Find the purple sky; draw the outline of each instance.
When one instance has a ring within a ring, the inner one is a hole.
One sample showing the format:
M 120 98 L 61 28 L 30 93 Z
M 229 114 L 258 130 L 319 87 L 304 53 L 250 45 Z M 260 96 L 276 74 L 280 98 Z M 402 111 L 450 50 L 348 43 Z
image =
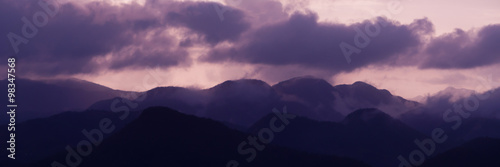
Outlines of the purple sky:
M 252 78 L 261 79 L 271 84 L 297 76 L 310 75 L 323 78 L 333 84 L 340 84 L 364 81 L 407 98 L 434 93 L 450 86 L 483 91 L 500 86 L 500 10 L 500 2 L 495 0 L 470 1 L 392 0 L 230 0 L 214 1 L 128 0 L 58 0 L 58 11 L 54 17 L 48 17 L 48 23 L 40 28 L 34 37 L 26 39 L 30 42 L 18 45 L 19 75 L 34 79 L 74 77 L 87 80 L 117 89 L 141 91 L 158 86 L 178 86 L 206 88 L 230 79 Z M 22 36 L 23 16 L 31 20 L 38 11 L 43 11 L 36 1 L 20 0 L 16 1 L 0 0 L 0 23 L 5 26 L 0 27 L 0 31 L 5 34 L 13 33 Z M 0 55 L 5 57 L 16 55 L 7 35 L 0 43 Z M 342 42 L 354 48 L 349 64 L 340 46 Z M 146 84 L 151 75 L 159 81 L 155 84 Z M 359 40 L 360 33 L 370 41 Z M 361 47 L 356 45 L 356 40 L 366 45 Z

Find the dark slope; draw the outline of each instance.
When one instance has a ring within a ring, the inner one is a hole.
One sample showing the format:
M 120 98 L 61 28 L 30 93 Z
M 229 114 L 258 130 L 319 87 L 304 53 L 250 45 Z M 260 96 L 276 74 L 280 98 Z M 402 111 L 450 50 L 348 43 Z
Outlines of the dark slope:
M 393 95 L 388 91 L 384 89 L 378 89 L 371 85 L 364 82 L 358 81 L 350 85 L 338 85 L 334 87 L 339 98 L 338 104 L 339 112 L 346 112 L 350 113 L 352 111 L 364 108 L 377 108 L 382 110 L 393 117 L 398 117 L 403 114 L 416 107 L 420 106 L 420 104 L 416 102 L 404 99 L 403 97 Z
M 205 91 L 211 96 L 206 106 L 206 110 L 202 115 L 209 118 L 234 124 L 248 127 L 250 125 L 267 114 L 271 112 L 274 107 L 279 106 L 279 97 L 273 89 L 266 83 L 260 80 L 242 79 L 244 80 L 227 81 L 220 84 Z
M 16 103 L 19 104 L 17 110 L 22 111 L 17 114 L 17 122 L 25 121 L 31 119 L 45 117 L 66 111 L 83 111 L 93 104 L 99 101 L 119 96 L 125 92 L 112 89 L 86 81 L 73 79 L 61 80 L 37 81 L 17 78 L 15 81 L 16 85 Z M 6 106 L 8 101 L 7 96 L 2 96 L 0 99 L 2 106 Z M 8 121 L 4 117 L 0 117 L 0 124 L 6 123 Z M 7 86 L 8 80 L 1 80 L 0 85 Z
M 138 116 L 139 113 L 131 113 L 123 120 L 120 119 L 121 113 L 114 113 L 107 111 L 86 111 L 82 112 L 66 112 L 49 117 L 31 120 L 16 125 L 16 160 L 14 161 L 8 159 L 5 151 L 1 151 L 0 164 L 4 164 L 8 162 L 26 163 L 33 162 L 45 158 L 62 150 L 68 145 L 75 146 L 79 141 L 87 139 L 82 132 L 82 130 L 90 131 L 99 128 L 101 120 L 108 119 L 114 123 L 116 129 L 112 132 L 117 132 L 127 124 Z M 7 136 L 2 133 L 1 138 L 3 142 L 8 140 Z M 107 138 L 111 134 L 103 134 L 103 137 Z
M 170 109 L 162 107 L 154 107 L 145 110 L 140 117 L 113 136 L 105 140 L 90 156 L 85 158 L 80 167 L 100 166 L 133 167 L 141 166 L 145 167 L 152 166 L 183 166 L 190 167 L 201 166 L 205 167 L 210 166 L 225 166 L 228 161 L 233 159 L 241 162 L 241 166 L 315 166 L 365 166 L 358 162 L 352 160 L 327 156 L 323 156 L 308 154 L 269 145 L 262 151 L 257 153 L 256 159 L 248 165 L 242 162 L 250 155 L 245 154 L 243 155 L 238 154 L 237 149 L 238 145 L 246 139 L 248 136 L 238 131 L 229 129 L 222 124 L 211 120 L 182 114 Z M 47 160 L 33 166 L 48 166 L 51 160 Z M 64 162 L 64 156 L 54 159 Z
M 294 109 L 293 113 L 299 115 L 307 117 L 313 119 L 323 121 L 338 121 L 343 120 L 344 116 L 335 110 L 335 102 L 336 98 L 333 91 L 335 91 L 334 87 L 324 80 L 310 77 L 298 77 L 283 81 L 275 85 L 273 85 L 273 89 L 281 96 L 281 100 L 290 108 Z
M 361 160 L 375 166 L 398 166 L 397 155 L 416 149 L 413 140 L 425 138 L 425 136 L 379 110 L 375 109 L 362 109 L 356 111 L 349 115 L 341 123 L 329 122 L 319 122 L 305 118 L 299 117 L 293 119 L 283 132 L 277 133 L 273 143 L 279 145 L 315 153 L 328 154 L 348 157 Z M 257 123 L 249 130 L 254 134 L 264 127 L 269 126 L 270 115 Z
M 335 86 L 335 89 L 340 93 L 343 98 L 350 96 L 359 98 L 361 103 L 367 103 L 375 105 L 383 104 L 387 104 L 391 102 L 393 96 L 389 91 L 385 90 L 380 90 L 371 85 L 364 82 L 360 81 L 356 82 L 351 85 L 339 85 Z
M 421 167 L 440 167 L 444 166 L 463 167 L 496 167 L 500 166 L 500 139 L 488 138 L 477 138 L 458 147 L 450 150 L 438 155 L 424 163 Z

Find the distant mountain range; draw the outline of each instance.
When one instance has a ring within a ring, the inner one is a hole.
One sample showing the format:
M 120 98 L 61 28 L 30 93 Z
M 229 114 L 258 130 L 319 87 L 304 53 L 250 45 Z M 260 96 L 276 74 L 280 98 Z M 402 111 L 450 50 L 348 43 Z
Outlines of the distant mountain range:
M 87 109 L 102 110 L 110 110 L 112 102 L 117 98 L 121 98 L 126 95 L 136 93 L 133 95 L 146 94 L 145 99 L 138 100 L 133 97 L 127 97 L 140 105 L 132 109 L 140 111 L 151 106 L 168 106 L 185 113 L 212 118 L 219 120 L 233 120 L 228 122 L 234 124 L 248 127 L 263 116 L 269 113 L 273 106 L 288 105 L 295 109 L 296 114 L 323 121 L 339 121 L 352 111 L 363 108 L 378 108 L 393 116 L 397 116 L 419 105 L 418 103 L 393 95 L 386 90 L 380 90 L 368 84 L 361 82 L 357 82 L 351 85 L 343 85 L 333 86 L 324 80 L 310 77 L 299 77 L 284 81 L 272 86 L 260 80 L 245 79 L 232 81 L 227 81 L 208 89 L 198 90 L 176 87 L 160 87 L 144 92 L 131 92 L 116 90 L 97 84 L 77 79 L 57 80 L 47 80 L 39 81 L 23 79 L 17 79 L 16 102 L 20 104 L 18 110 L 25 111 L 17 116 L 19 122 L 31 119 L 45 117 L 66 111 L 82 111 Z M 2 104 L 7 104 L 7 97 L 3 97 Z M 6 119 L 0 119 L 0 123 L 7 123 Z M 2 80 L 0 83 L 8 84 L 6 80 Z
M 112 133 L 104 135 L 102 144 L 96 147 L 89 156 L 85 156 L 81 166 L 204 166 L 225 166 L 227 161 L 234 160 L 244 162 L 247 155 L 238 153 L 238 145 L 250 136 L 258 136 L 260 131 L 269 127 L 274 114 L 272 110 L 286 108 L 288 113 L 296 116 L 283 131 L 274 134 L 272 142 L 266 145 L 266 150 L 257 153 L 257 158 L 250 163 L 244 163 L 240 166 L 372 166 L 376 167 L 395 166 L 399 164 L 398 155 L 407 155 L 417 147 L 414 142 L 432 136 L 431 131 L 435 128 L 443 128 L 450 139 L 437 146 L 436 151 L 424 165 L 431 166 L 446 164 L 453 158 L 466 159 L 469 154 L 465 151 L 477 148 L 474 143 L 482 144 L 480 148 L 495 147 L 496 138 L 500 138 L 500 122 L 498 110 L 500 106 L 497 102 L 500 98 L 500 90 L 496 89 L 477 95 L 462 91 L 460 96 L 454 96 L 451 88 L 434 96 L 426 97 L 428 102 L 422 104 L 392 95 L 388 90 L 381 90 L 362 82 L 356 82 L 351 85 L 341 85 L 333 86 L 324 80 L 310 77 L 299 77 L 284 81 L 272 86 L 262 81 L 249 79 L 227 81 L 208 89 L 201 90 L 178 87 L 158 87 L 145 92 L 130 92 L 115 90 L 81 80 L 36 81 L 19 79 L 19 107 L 18 140 L 18 161 L 10 161 L 0 152 L 0 164 L 7 166 L 49 166 L 55 159 L 63 163 L 67 154 L 67 146 L 74 148 L 81 141 L 88 138 L 81 131 L 98 128 L 104 118 L 110 119 L 115 127 Z M 456 123 L 443 120 L 443 113 L 472 96 L 482 97 L 476 111 L 472 112 L 470 117 L 461 119 L 460 127 L 456 130 L 449 128 Z M 471 158 L 470 164 L 482 157 Z M 7 140 L 7 136 L 0 134 L 0 139 Z M 487 156 L 486 162 L 496 163 Z M 126 119 L 122 120 L 125 109 L 127 114 Z M 491 154 L 497 154 L 491 149 Z M 464 164 L 470 163 L 465 159 Z M 126 96 L 132 94 L 137 96 Z
M 85 110 L 94 103 L 98 101 L 120 96 L 122 94 L 126 93 L 126 91 L 115 90 L 93 83 L 77 79 L 57 80 L 49 80 L 39 81 L 17 78 L 15 81 L 16 85 L 15 102 L 18 106 L 17 110 L 23 112 L 19 112 L 16 116 L 17 122 L 20 122 L 32 119 L 45 117 L 67 111 L 81 111 Z M 2 106 L 6 106 L 8 102 L 8 97 L 3 95 L 0 99 Z M 0 117 L 0 124 L 3 124 L 7 122 L 6 117 Z M 0 85 L 7 85 L 8 81 L 6 80 L 1 80 Z
M 383 110 L 393 116 L 397 116 L 419 106 L 419 103 L 407 100 L 398 96 L 394 96 L 386 90 L 380 90 L 368 84 L 361 82 L 357 82 L 352 85 L 343 85 L 333 86 L 324 80 L 310 77 L 301 77 L 284 81 L 272 86 L 262 81 L 246 79 L 233 81 L 227 81 L 208 89 L 200 90 L 195 90 L 177 87 L 166 87 L 156 88 L 146 92 L 145 99 L 135 100 L 139 105 L 136 109 L 141 110 L 153 106 L 166 106 L 171 107 L 185 113 L 227 122 L 236 125 L 248 127 L 264 116 L 270 113 L 273 107 L 288 105 L 291 113 L 317 120 L 324 121 L 338 121 L 343 120 L 345 116 L 356 109 L 367 108 L 378 108 Z M 115 99 L 111 99 L 104 101 L 98 102 L 90 107 L 90 109 L 101 110 L 108 110 Z

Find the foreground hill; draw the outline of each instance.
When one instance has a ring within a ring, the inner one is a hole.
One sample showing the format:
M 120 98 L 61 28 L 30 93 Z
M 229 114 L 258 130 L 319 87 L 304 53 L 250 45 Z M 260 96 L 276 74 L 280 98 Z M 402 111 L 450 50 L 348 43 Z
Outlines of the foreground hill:
M 361 160 L 371 165 L 383 167 L 386 166 L 398 166 L 397 155 L 404 153 L 409 152 L 416 148 L 414 142 L 415 138 L 420 140 L 426 137 L 426 136 L 411 128 L 381 111 L 376 109 L 360 109 L 348 115 L 341 123 L 329 122 L 320 122 L 306 118 L 300 117 L 293 119 L 283 132 L 275 134 L 275 139 L 273 143 L 278 145 L 310 152 L 324 154 L 348 157 Z M 262 129 L 269 126 L 270 119 L 269 115 L 255 124 L 249 131 L 253 133 L 257 133 Z
M 90 157 L 85 157 L 80 166 L 82 167 L 107 166 L 113 167 L 162 166 L 184 166 L 188 167 L 203 166 L 226 166 L 227 161 L 234 160 L 240 162 L 241 166 L 295 166 L 299 167 L 308 166 L 323 166 L 327 167 L 336 166 L 368 166 L 361 163 L 350 159 L 304 153 L 270 145 L 265 145 L 265 149 L 257 152 L 254 160 L 248 163 L 244 160 L 250 156 L 246 153 L 242 154 L 238 154 L 238 146 L 243 142 L 247 140 L 247 135 L 238 131 L 232 130 L 226 127 L 222 124 L 211 120 L 183 114 L 168 108 L 160 107 L 153 107 L 145 110 L 140 117 L 128 125 L 119 132 L 107 139 L 91 153 Z M 50 158 L 32 166 L 49 166 L 55 159 L 59 162 L 65 162 L 65 154 L 63 153 L 53 159 Z
M 445 152 L 429 160 L 421 166 L 424 167 L 440 167 L 444 166 L 463 167 L 469 167 L 473 166 L 482 167 L 496 167 L 500 166 L 500 139 L 488 138 L 477 138 L 458 147 Z
M 41 118 L 27 121 L 16 125 L 16 160 L 13 161 L 7 157 L 7 151 L 0 152 L 0 163 L 2 167 L 10 165 L 7 163 L 14 163 L 21 164 L 35 162 L 57 153 L 62 150 L 64 150 L 66 146 L 75 146 L 78 142 L 88 138 L 81 132 L 84 130 L 90 131 L 99 128 L 100 122 L 104 119 L 108 119 L 114 123 L 115 129 L 114 133 L 118 131 L 138 116 L 139 112 L 133 112 L 128 115 L 126 119 L 121 120 L 122 113 L 115 113 L 107 111 L 84 111 L 82 112 L 66 112 L 45 118 Z M 0 132 L 0 138 L 3 142 L 9 140 L 8 135 Z M 111 134 L 103 134 L 102 138 L 107 138 Z

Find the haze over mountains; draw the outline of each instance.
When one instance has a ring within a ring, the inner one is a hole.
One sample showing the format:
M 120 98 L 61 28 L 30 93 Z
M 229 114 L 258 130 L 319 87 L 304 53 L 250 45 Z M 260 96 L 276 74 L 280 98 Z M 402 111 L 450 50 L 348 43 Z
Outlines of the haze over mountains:
M 18 110 L 23 111 L 17 114 L 17 123 L 31 119 L 45 117 L 66 111 L 81 111 L 86 110 L 89 106 L 98 101 L 116 97 L 127 92 L 125 91 L 116 90 L 93 83 L 82 80 L 75 79 L 59 80 L 50 80 L 38 81 L 16 78 L 16 103 L 19 103 Z M 0 100 L 6 105 L 8 98 L 7 96 L 2 96 Z M 6 123 L 5 117 L 0 117 L 0 123 Z M 8 81 L 3 79 L 0 84 L 7 85 Z
M 324 80 L 310 77 L 301 77 L 284 81 L 272 86 L 262 81 L 247 79 L 231 81 L 227 81 L 208 89 L 200 90 L 193 90 L 177 87 L 159 87 L 146 92 L 145 98 L 140 100 L 135 101 L 138 105 L 137 110 L 141 110 L 151 106 L 169 106 L 182 112 L 226 122 L 233 124 L 247 127 L 270 112 L 273 107 L 286 105 L 293 109 L 291 113 L 304 116 L 312 119 L 324 121 L 340 121 L 348 114 L 356 109 L 367 108 L 380 108 L 392 116 L 397 116 L 410 110 L 418 106 L 417 102 L 409 101 L 397 96 L 394 96 L 386 90 L 380 90 L 368 84 L 361 82 L 357 82 L 351 85 L 343 85 L 333 86 Z M 90 107 L 90 109 L 107 110 L 114 100 L 112 99 L 105 101 L 101 101 Z
M 439 167 L 448 166 L 499 167 L 500 123 L 500 0 L 467 1 L 401 0 L 128 0 L 0 0 L 0 34 L 4 35 L 0 43 L 0 55 L 2 59 L 4 94 L 0 100 L 4 108 L 0 123 L 0 167 L 214 167 L 337 167 Z
M 428 97 L 428 101 L 422 104 L 393 95 L 388 90 L 381 90 L 362 82 L 356 82 L 351 85 L 341 85 L 333 86 L 324 80 L 310 77 L 297 77 L 271 85 L 259 80 L 245 79 L 224 82 L 211 88 L 201 90 L 176 87 L 159 87 L 142 93 L 128 92 L 111 89 L 83 81 L 70 80 L 62 82 L 19 80 L 22 90 L 32 90 L 40 94 L 29 94 L 19 93 L 19 100 L 23 100 L 24 109 L 19 108 L 18 117 L 22 119 L 34 119 L 20 123 L 18 161 L 12 163 L 2 155 L 0 163 L 10 166 L 49 166 L 55 159 L 62 163 L 66 161 L 68 146 L 76 149 L 78 142 L 89 139 L 81 131 L 99 128 L 101 119 L 108 118 L 113 122 L 115 129 L 108 134 L 103 134 L 102 144 L 95 145 L 90 156 L 82 156 L 82 166 L 98 166 L 104 164 L 108 166 L 136 166 L 141 163 L 145 166 L 171 165 L 184 166 L 225 166 L 227 161 L 235 159 L 243 163 L 249 154 L 238 153 L 238 145 L 249 136 L 258 136 L 261 130 L 269 127 L 276 109 L 295 116 L 282 131 L 274 133 L 272 142 L 266 145 L 266 150 L 257 153 L 256 160 L 249 163 L 248 166 L 302 166 L 315 161 L 317 166 L 392 166 L 398 166 L 400 162 L 397 157 L 401 155 L 408 159 L 408 154 L 419 147 L 414 140 L 422 141 L 432 136 L 432 129 L 443 128 L 448 138 L 446 142 L 435 145 L 435 153 L 426 158 L 431 160 L 425 165 L 442 164 L 454 158 L 464 158 L 468 154 L 453 153 L 465 150 L 482 138 L 500 138 L 500 120 L 497 111 L 500 107 L 496 102 L 500 99 L 500 91 L 496 89 L 482 94 L 467 96 L 455 96 L 443 93 Z M 62 100 L 61 105 L 51 105 L 41 96 L 54 95 L 50 101 Z M 461 117 L 455 108 L 456 104 L 462 105 L 467 117 Z M 469 100 L 471 96 L 478 97 L 477 105 L 471 113 L 467 110 L 476 103 Z M 443 119 L 443 115 L 449 109 L 456 111 L 447 114 L 451 119 Z M 488 142 L 481 147 L 486 147 L 497 142 Z M 476 157 L 475 160 L 489 157 Z M 459 128 L 451 128 L 459 124 Z M 125 113 L 126 119 L 121 120 Z

